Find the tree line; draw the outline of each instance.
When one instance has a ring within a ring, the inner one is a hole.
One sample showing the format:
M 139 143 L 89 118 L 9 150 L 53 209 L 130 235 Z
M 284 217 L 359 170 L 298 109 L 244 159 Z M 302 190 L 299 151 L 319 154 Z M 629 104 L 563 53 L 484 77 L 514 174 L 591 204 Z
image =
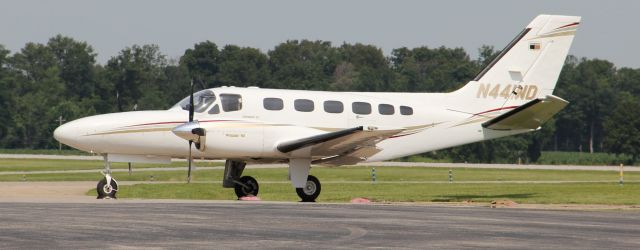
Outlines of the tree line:
M 29 148 L 38 149 L 57 148 L 57 143 L 51 136 L 61 117 L 68 121 L 90 115 L 133 110 L 166 109 L 189 93 L 190 79 L 199 79 L 196 86 L 203 88 L 222 86 L 256 86 L 266 88 L 280 88 L 314 90 L 353 91 L 444 92 L 457 89 L 473 78 L 499 51 L 489 46 L 479 48 L 479 58 L 472 59 L 463 48 L 438 47 L 396 48 L 387 56 L 376 46 L 357 43 L 335 46 L 326 41 L 290 40 L 282 43 L 265 53 L 255 48 L 228 45 L 221 47 L 210 41 L 201 42 L 186 50 L 179 59 L 170 59 L 162 53 L 157 45 L 135 45 L 123 49 L 103 65 L 96 62 L 96 54 L 90 44 L 57 34 L 45 44 L 28 43 L 20 50 L 12 53 L 0 44 L 0 148 Z M 579 58 L 568 56 L 554 93 L 570 102 L 569 106 L 537 132 L 458 147 L 429 154 L 433 157 L 448 157 L 457 161 L 480 162 L 513 162 L 517 159 L 535 163 L 542 150 L 596 152 L 607 152 L 630 155 L 634 162 L 640 154 L 640 69 L 618 68 L 607 60 Z

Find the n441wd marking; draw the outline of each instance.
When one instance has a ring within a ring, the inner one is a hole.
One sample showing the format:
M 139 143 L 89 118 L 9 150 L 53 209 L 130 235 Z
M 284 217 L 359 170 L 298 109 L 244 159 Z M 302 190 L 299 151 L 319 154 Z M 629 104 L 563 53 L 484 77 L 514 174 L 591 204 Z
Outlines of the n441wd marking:
M 538 92 L 538 87 L 535 85 L 518 85 L 508 84 L 503 86 L 499 84 L 480 83 L 478 89 L 476 97 L 479 98 L 502 98 L 506 99 L 511 97 L 512 99 L 531 100 L 537 96 Z M 516 95 L 512 95 L 513 92 Z M 518 87 L 521 86 L 521 88 Z

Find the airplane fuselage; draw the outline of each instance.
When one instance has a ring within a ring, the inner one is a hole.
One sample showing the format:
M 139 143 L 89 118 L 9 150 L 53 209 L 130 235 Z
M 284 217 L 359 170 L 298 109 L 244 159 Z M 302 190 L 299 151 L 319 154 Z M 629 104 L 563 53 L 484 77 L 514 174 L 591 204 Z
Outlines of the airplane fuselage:
M 403 128 L 407 130 L 377 144 L 381 151 L 365 161 L 378 161 L 396 158 L 526 131 L 495 131 L 482 128 L 480 123 L 511 108 L 507 99 L 504 106 L 475 105 L 472 109 L 468 106 L 469 99 L 463 100 L 453 93 L 391 93 L 307 91 L 251 88 L 222 87 L 208 90 L 216 99 L 195 114 L 195 119 L 208 131 L 205 151 L 194 151 L 194 157 L 210 159 L 240 159 L 258 162 L 272 162 L 278 159 L 288 159 L 288 155 L 277 150 L 276 146 L 283 141 L 359 126 L 373 126 L 379 129 Z M 100 154 L 124 154 L 184 157 L 189 153 L 183 139 L 174 135 L 171 129 L 185 122 L 187 111 L 177 104 L 172 109 L 161 111 L 137 111 L 99 115 L 80 119 L 65 125 L 58 130 L 58 134 L 68 134 L 72 137 L 65 144 L 87 151 Z M 229 109 L 221 101 L 221 95 L 238 95 L 241 107 Z M 218 109 L 217 114 L 210 114 L 213 109 Z M 476 117 L 475 121 L 468 119 Z

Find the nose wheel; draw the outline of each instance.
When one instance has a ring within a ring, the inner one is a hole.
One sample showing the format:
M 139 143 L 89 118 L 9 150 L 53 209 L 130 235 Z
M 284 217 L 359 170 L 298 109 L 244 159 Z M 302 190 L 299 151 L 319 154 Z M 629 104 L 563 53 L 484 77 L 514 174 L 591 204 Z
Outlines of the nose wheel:
M 247 196 L 257 196 L 259 190 L 259 186 L 258 183 L 253 177 L 249 176 L 243 176 L 239 178 L 239 179 L 235 184 L 235 192 L 238 198 L 244 197 Z
M 118 190 L 118 186 L 116 181 L 114 179 L 105 177 L 98 182 L 97 187 L 97 199 L 114 199 L 116 198 L 116 194 Z M 109 181 L 111 182 L 107 183 L 107 179 L 111 180 Z
M 316 198 L 319 196 L 321 189 L 321 185 L 319 181 L 315 176 L 311 175 L 310 174 L 307 178 L 307 182 L 303 188 L 296 188 L 296 192 L 301 199 L 302 202 L 315 202 Z

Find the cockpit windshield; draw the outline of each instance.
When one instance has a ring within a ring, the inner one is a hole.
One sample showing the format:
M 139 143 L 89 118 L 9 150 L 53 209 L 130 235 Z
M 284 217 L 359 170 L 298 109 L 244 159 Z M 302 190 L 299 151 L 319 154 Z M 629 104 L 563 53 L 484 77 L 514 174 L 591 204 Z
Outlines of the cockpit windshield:
M 207 110 L 215 101 L 216 97 L 213 91 L 209 90 L 203 90 L 194 94 L 194 112 L 202 113 Z M 184 110 L 189 110 L 190 97 L 188 96 L 179 102 L 172 107 L 173 108 L 179 107 Z

